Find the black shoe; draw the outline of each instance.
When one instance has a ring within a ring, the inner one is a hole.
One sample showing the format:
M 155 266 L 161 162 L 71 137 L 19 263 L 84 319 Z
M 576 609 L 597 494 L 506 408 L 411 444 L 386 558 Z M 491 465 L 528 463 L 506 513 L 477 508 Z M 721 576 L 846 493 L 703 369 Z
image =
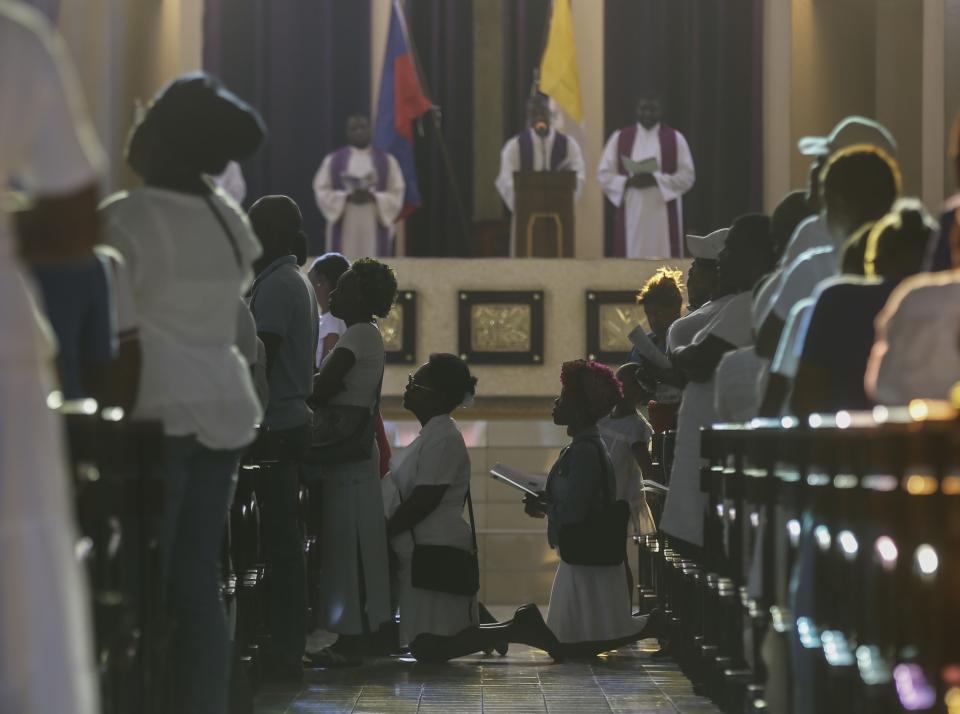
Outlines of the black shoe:
M 517 609 L 511 624 L 511 640 L 546 651 L 555 660 L 559 660 L 560 643 L 544 621 L 538 607 L 534 604 L 526 604 Z

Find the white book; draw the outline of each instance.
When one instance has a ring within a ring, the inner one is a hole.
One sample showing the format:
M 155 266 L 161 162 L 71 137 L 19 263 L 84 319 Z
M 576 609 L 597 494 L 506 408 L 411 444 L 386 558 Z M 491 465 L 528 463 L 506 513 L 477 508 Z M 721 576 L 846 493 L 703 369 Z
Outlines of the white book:
M 655 157 L 651 157 L 638 161 L 631 159 L 625 155 L 621 155 L 621 160 L 624 167 L 630 176 L 647 173 L 656 173 L 659 169 L 659 165 L 658 161 Z
M 492 478 L 499 482 L 533 496 L 537 496 L 546 489 L 546 475 L 529 474 L 497 462 L 489 471 Z
M 667 357 L 653 342 L 646 333 L 642 326 L 638 326 L 627 336 L 643 357 L 660 369 L 669 369 L 672 365 Z

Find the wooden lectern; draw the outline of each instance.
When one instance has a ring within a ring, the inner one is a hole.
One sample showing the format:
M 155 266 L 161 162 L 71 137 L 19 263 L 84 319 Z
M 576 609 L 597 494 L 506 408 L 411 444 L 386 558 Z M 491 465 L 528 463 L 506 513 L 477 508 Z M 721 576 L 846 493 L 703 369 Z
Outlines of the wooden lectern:
M 514 173 L 515 208 L 514 223 L 516 253 L 517 257 L 574 257 L 574 219 L 573 202 L 576 185 L 576 174 L 572 171 L 522 171 Z

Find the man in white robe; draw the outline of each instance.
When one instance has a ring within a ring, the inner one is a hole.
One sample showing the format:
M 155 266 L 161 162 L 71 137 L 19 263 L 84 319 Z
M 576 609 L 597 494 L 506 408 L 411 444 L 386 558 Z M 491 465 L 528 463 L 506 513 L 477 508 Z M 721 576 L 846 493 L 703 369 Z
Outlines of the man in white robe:
M 388 153 L 371 146 L 371 132 L 369 120 L 364 116 L 355 115 L 348 118 L 346 131 L 349 144 L 326 156 L 315 177 L 313 185 L 317 204 L 327 222 L 326 243 L 328 250 L 341 253 L 351 260 L 368 256 L 393 256 L 394 223 L 400 216 L 403 207 L 405 184 L 401 170 L 395 158 Z
M 695 182 L 695 169 L 689 146 L 681 133 L 661 122 L 661 101 L 655 97 L 641 97 L 636 104 L 637 122 L 614 132 L 607 142 L 598 168 L 597 177 L 607 197 L 617 209 L 614 237 L 613 256 L 639 258 L 658 258 L 683 257 L 682 196 L 692 188 Z
M 581 148 L 574 138 L 558 131 L 553 127 L 549 98 L 542 95 L 535 95 L 527 102 L 528 126 L 524 131 L 508 140 L 501 151 L 500 171 L 494 183 L 508 209 L 514 214 L 515 207 L 514 173 L 520 171 L 573 171 L 577 174 L 574 201 L 579 198 L 585 178 L 585 167 Z M 511 223 L 510 256 L 516 255 L 515 218 Z

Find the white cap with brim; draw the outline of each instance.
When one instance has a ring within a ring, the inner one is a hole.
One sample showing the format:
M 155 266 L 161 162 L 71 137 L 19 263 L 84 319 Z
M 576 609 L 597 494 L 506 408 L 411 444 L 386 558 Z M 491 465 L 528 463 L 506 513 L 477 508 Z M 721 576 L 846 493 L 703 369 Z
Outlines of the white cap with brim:
M 837 124 L 829 136 L 813 137 L 815 136 L 802 137 L 798 143 L 800 153 L 807 156 L 815 156 L 830 155 L 846 147 L 864 144 L 876 147 L 886 152 L 891 156 L 895 156 L 897 148 L 896 142 L 891 133 L 881 124 L 873 120 L 860 116 L 848 116 Z
M 729 228 L 721 228 L 705 236 L 694 235 L 690 234 L 686 235 L 686 240 L 689 253 L 695 258 L 710 260 L 717 260 L 722 249 L 723 249 Z

